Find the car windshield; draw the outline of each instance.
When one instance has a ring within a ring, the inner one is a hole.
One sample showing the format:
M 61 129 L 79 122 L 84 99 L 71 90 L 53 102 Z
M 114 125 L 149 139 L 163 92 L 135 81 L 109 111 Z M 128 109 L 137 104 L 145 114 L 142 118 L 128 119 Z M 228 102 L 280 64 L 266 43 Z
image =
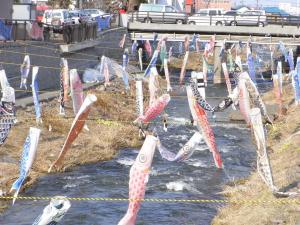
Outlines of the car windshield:
M 71 12 L 69 13 L 71 17 L 79 17 L 79 12 Z
M 94 9 L 86 9 L 88 10 L 83 10 L 88 14 L 98 14 L 98 10 Z
M 52 15 L 52 17 L 56 17 L 61 18 L 61 13 L 59 12 L 53 12 Z

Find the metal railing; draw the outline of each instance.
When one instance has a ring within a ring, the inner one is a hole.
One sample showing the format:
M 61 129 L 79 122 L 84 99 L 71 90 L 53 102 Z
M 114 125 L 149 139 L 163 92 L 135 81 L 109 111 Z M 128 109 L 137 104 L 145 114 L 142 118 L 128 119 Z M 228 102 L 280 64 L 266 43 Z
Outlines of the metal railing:
M 299 29 L 300 23 L 300 17 L 296 16 L 268 15 L 219 15 L 205 15 L 197 13 L 193 14 L 173 12 L 160 12 L 138 11 L 133 12 L 128 13 L 129 18 L 128 21 L 131 22 L 139 21 L 137 22 L 152 23 L 172 24 L 179 23 L 186 24 L 207 25 L 212 26 L 216 25 L 237 26 L 235 25 L 242 26 L 265 26 L 269 24 L 280 25 L 283 27 L 286 26 L 297 26 Z

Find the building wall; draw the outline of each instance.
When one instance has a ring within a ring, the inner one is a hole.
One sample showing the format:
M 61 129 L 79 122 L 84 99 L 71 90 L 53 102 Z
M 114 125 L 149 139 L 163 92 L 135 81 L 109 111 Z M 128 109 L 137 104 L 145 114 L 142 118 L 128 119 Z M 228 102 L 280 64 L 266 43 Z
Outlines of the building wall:
M 221 8 L 225 10 L 230 10 L 232 6 L 231 1 L 232 0 L 192 0 L 193 4 L 191 8 L 192 8 L 192 12 L 196 12 L 200 9 L 207 8 Z M 187 10 L 190 7 L 186 7 Z M 186 12 L 190 13 L 189 11 Z
M 5 19 L 11 19 L 12 17 L 12 10 L 13 0 L 4 0 L 0 1 L 0 18 Z

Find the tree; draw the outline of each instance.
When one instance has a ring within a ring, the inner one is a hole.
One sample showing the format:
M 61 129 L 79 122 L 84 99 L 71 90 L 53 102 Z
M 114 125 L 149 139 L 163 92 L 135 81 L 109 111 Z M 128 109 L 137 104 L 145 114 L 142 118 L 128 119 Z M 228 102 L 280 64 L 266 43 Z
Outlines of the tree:
M 71 5 L 72 4 L 72 0 L 48 0 L 48 3 L 46 3 L 54 8 L 58 7 L 61 8 L 68 8 L 70 4 Z

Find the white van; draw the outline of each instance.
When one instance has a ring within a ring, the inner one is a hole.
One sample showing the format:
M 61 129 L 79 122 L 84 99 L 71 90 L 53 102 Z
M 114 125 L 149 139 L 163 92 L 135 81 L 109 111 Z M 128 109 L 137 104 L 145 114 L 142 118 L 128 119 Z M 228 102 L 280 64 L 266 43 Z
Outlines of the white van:
M 58 27 L 55 29 L 61 30 L 63 25 L 67 24 L 71 24 L 72 22 L 70 15 L 68 10 L 64 9 L 54 9 L 52 10 L 45 10 L 44 15 L 42 21 L 42 23 L 49 25 L 52 25 Z
M 225 12 L 223 9 L 215 8 L 211 8 L 207 9 L 201 9 L 196 13 L 188 18 L 188 24 L 197 25 L 206 25 L 219 26 L 224 25 L 224 21 L 223 16 Z

